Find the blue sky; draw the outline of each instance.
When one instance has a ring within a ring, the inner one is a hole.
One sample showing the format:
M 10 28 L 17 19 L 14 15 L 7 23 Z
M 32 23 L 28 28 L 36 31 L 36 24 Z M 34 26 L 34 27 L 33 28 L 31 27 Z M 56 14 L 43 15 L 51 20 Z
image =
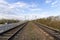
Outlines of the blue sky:
M 35 19 L 45 17 L 51 16 L 55 16 L 60 15 L 60 0 L 0 0 L 0 18 L 4 18 L 13 19 L 22 19 L 20 20 L 30 19 L 28 20 Z M 36 18 L 34 17 L 37 16 Z M 26 17 L 26 18 L 25 19 L 25 17 Z

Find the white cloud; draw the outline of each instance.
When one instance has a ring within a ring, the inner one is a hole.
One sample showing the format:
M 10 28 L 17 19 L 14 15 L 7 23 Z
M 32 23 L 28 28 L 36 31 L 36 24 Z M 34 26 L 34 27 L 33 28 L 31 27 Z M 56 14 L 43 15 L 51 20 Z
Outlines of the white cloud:
M 21 7 L 24 7 L 28 4 L 24 3 L 20 2 L 22 3 L 18 2 L 15 4 L 18 5 Z
M 51 7 L 57 7 L 58 5 L 59 3 L 60 5 L 60 0 L 45 0 L 45 3 L 49 5 L 51 5 Z
M 0 0 L 0 3 L 5 3 L 5 1 L 4 0 Z
M 59 2 L 57 1 L 55 1 L 50 4 L 54 5 Z
M 0 1 L 0 20 L 1 18 L 8 18 L 8 19 L 13 19 L 14 18 L 14 19 L 21 19 L 21 20 L 24 20 L 26 15 L 27 16 L 27 20 L 29 18 L 31 20 L 31 19 L 36 19 L 30 15 L 38 16 L 39 14 L 22 14 L 25 12 L 24 9 L 30 10 L 28 10 L 33 12 L 33 11 L 37 11 L 42 9 L 37 8 L 37 5 L 34 4 L 27 4 L 27 3 L 23 3 L 23 2 L 17 2 L 17 3 L 10 4 L 6 2 L 5 0 L 2 0 Z M 28 17 L 29 16 L 29 17 Z
M 51 7 L 57 7 L 57 5 L 51 5 Z
M 53 1 L 51 0 L 45 0 L 45 3 L 51 3 Z
M 16 2 L 18 3 L 9 4 L 10 8 L 13 8 L 18 7 L 23 8 L 27 6 L 27 4 L 22 2 Z
M 39 13 L 35 13 L 37 11 L 39 12 L 43 10 L 41 8 L 38 8 L 38 5 L 35 4 L 33 3 L 33 4 L 28 4 L 23 2 L 16 2 L 17 3 L 9 4 L 9 3 L 7 3 L 6 1 L 3 0 L 3 1 L 0 2 L 0 20 L 1 18 L 8 18 L 8 19 L 21 19 L 21 20 L 25 20 L 26 19 L 26 20 L 29 19 L 29 20 L 33 20 L 33 19 L 41 18 L 41 17 L 47 17 L 47 16 L 50 16 L 51 14 L 49 15 L 48 12 L 43 12 L 39 14 Z M 26 10 L 28 11 L 26 12 Z M 48 3 L 48 0 L 47 3 Z M 51 2 L 51 1 L 50 1 Z M 54 3 L 53 4 L 54 4 Z M 28 13 L 27 13 L 28 12 Z M 25 13 L 25 14 L 24 13 Z M 37 16 L 37 17 L 36 17 Z
M 57 0 L 51 3 L 51 7 L 57 7 L 58 5 L 57 6 L 58 0 Z
M 42 9 L 40 8 L 31 8 L 28 10 L 33 11 L 42 11 Z

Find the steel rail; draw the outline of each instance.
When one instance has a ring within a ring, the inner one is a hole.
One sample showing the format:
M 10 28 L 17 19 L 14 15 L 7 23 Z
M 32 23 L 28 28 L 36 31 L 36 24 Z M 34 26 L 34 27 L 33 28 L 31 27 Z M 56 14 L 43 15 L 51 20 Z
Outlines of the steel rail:
M 60 32 L 58 30 L 52 29 L 42 24 L 35 22 L 34 22 L 36 25 L 49 34 L 55 38 L 55 40 L 60 40 Z
M 0 36 L 0 40 L 11 40 L 19 31 L 23 29 L 26 24 L 27 26 L 27 22 L 23 23 L 7 31 L 3 32 Z

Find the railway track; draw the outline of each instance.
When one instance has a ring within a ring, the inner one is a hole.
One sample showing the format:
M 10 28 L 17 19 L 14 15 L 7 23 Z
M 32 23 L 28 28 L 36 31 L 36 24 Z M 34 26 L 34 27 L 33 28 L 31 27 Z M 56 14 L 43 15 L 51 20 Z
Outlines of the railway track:
M 4 32 L 0 34 L 0 40 L 12 40 L 15 35 L 19 33 L 18 32 L 22 30 L 25 26 L 25 24 L 26 26 L 28 22 L 27 22 L 25 23 L 24 23 L 20 25 L 19 25 L 16 27 Z
M 27 37 L 27 34 L 30 34 L 27 31 L 29 30 L 29 32 L 32 32 L 33 31 L 33 33 L 35 33 L 38 39 L 38 36 L 37 36 L 38 33 L 36 33 L 34 32 L 34 30 L 36 31 L 36 28 L 37 30 L 40 30 L 40 28 L 45 31 L 44 32 L 48 33 L 50 35 L 54 38 L 54 40 L 60 40 L 60 32 L 54 29 L 52 29 L 46 26 L 36 22 L 34 22 L 36 24 L 30 23 L 27 25 L 28 22 L 24 22 L 24 23 L 22 23 L 21 25 L 19 25 L 11 29 L 0 34 L 0 40 L 20 40 L 21 39 L 21 34 L 24 34 L 24 35 L 22 36 L 23 38 L 28 39 L 30 36 L 29 37 Z M 32 31 L 30 31 L 30 29 L 32 29 Z M 32 29 L 32 28 L 35 28 L 35 29 Z M 23 30 L 24 27 L 25 29 Z M 25 26 L 27 27 L 25 28 Z M 25 32 L 24 30 L 26 30 Z M 25 37 L 27 37 L 27 38 L 25 38 Z M 31 28 L 32 25 L 32 28 Z M 36 26 L 34 27 L 34 26 Z M 23 32 L 21 33 L 21 32 Z M 27 32 L 27 34 L 26 33 Z M 34 36 L 35 37 L 35 35 Z M 24 36 L 26 36 L 24 37 Z M 44 38 L 42 37 L 42 38 Z M 22 39 L 22 40 L 24 40 Z M 27 26 L 26 26 L 27 25 Z M 28 27 L 29 26 L 29 27 Z M 28 28 L 29 28 L 29 29 Z M 37 28 L 38 28 L 38 29 Z M 26 30 L 27 29 L 27 30 Z M 26 35 L 25 34 L 26 34 Z M 31 36 L 32 37 L 32 36 Z M 19 38 L 20 38 L 20 39 Z M 40 38 L 39 38 L 40 39 Z M 42 39 L 41 40 L 42 40 Z
M 55 40 L 60 40 L 60 32 L 59 31 L 48 27 L 42 24 L 35 22 L 34 21 L 35 25 L 36 25 L 43 30 L 53 37 L 54 37 Z

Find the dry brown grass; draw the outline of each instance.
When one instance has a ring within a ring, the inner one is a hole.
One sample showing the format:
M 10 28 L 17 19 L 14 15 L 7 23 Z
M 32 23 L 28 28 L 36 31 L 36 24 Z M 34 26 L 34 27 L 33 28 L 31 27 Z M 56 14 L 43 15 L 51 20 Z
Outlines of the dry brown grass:
M 41 18 L 43 19 L 39 19 L 35 21 L 46 25 L 52 27 L 56 29 L 59 29 L 60 31 L 60 21 L 56 20 L 54 20 L 52 21 L 51 19 Z

